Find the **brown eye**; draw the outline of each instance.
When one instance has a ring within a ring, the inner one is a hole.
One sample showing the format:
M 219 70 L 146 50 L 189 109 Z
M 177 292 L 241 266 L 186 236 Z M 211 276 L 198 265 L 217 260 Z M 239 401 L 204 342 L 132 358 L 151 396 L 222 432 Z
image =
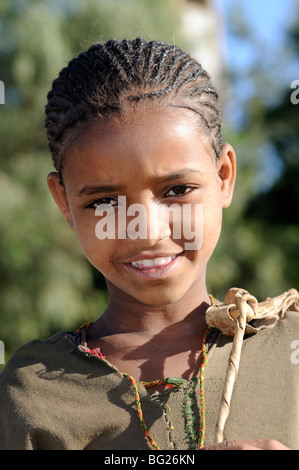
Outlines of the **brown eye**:
M 193 188 L 189 186 L 183 185 L 177 185 L 172 188 L 167 192 L 166 196 L 181 196 L 186 194 L 192 190 Z
M 95 209 L 100 206 L 102 206 L 102 209 L 109 209 L 117 204 L 117 200 L 116 202 L 113 198 L 108 197 L 104 197 L 104 198 L 97 199 L 97 200 L 87 205 L 86 208 L 91 209 Z

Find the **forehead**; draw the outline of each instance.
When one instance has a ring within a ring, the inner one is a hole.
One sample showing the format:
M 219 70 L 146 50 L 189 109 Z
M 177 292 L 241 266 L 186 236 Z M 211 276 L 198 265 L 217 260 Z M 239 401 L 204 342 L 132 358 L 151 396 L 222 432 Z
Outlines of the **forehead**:
M 147 107 L 146 111 L 138 107 L 123 115 L 117 115 L 101 120 L 97 119 L 86 128 L 77 134 L 66 154 L 65 171 L 73 174 L 78 171 L 82 174 L 97 168 L 101 169 L 102 178 L 110 179 L 124 171 L 141 175 L 146 173 L 155 174 L 163 173 L 170 169 L 176 170 L 196 163 L 203 167 L 203 159 L 214 160 L 214 153 L 207 137 L 198 125 L 198 120 L 193 112 L 177 108 L 155 108 Z
M 72 136 L 69 143 L 68 148 L 72 147 L 71 153 L 77 148 L 84 149 L 87 144 L 103 145 L 107 143 L 111 144 L 119 139 L 129 141 L 133 146 L 138 140 L 155 142 L 158 137 L 160 145 L 163 140 L 168 144 L 174 139 L 176 143 L 187 144 L 189 140 L 201 142 L 206 148 L 209 153 L 213 153 L 208 136 L 198 117 L 194 112 L 186 109 L 169 106 L 143 105 L 129 106 L 121 113 L 113 113 L 104 118 L 99 117 L 82 125 Z

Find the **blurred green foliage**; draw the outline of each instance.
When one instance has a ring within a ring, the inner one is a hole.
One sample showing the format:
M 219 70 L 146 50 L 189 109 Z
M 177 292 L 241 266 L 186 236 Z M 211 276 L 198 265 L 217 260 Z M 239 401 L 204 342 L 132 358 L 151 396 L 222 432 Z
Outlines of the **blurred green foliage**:
M 173 33 L 177 28 L 177 18 L 167 2 L 140 0 L 94 0 L 78 1 L 52 0 L 41 2 L 37 0 L 8 0 L 0 3 L 0 77 L 5 85 L 5 104 L 0 107 L 0 214 L 0 338 L 5 344 L 7 358 L 18 345 L 36 337 L 41 338 L 46 337 L 59 330 L 75 328 L 84 322 L 97 318 L 103 311 L 107 303 L 107 295 L 103 278 L 91 267 L 82 254 L 76 239 L 59 212 L 47 187 L 46 178 L 52 166 L 44 128 L 44 109 L 47 94 L 53 80 L 70 59 L 94 42 L 115 37 L 119 39 L 141 35 L 147 37 L 158 37 L 167 41 L 173 41 Z
M 285 46 L 278 52 L 274 49 L 270 50 L 262 44 L 246 22 L 241 3 L 236 3 L 229 25 L 232 34 L 239 43 L 239 47 L 246 51 L 255 50 L 248 58 L 248 64 L 243 71 L 230 68 L 229 81 L 232 85 L 227 114 L 229 121 L 232 102 L 239 116 L 237 126 L 226 127 L 226 137 L 236 150 L 238 166 L 238 174 L 233 203 L 229 209 L 224 211 L 224 228 L 221 239 L 209 267 L 208 278 L 212 287 L 221 299 L 227 289 L 233 285 L 247 289 L 261 300 L 268 296 L 275 296 L 292 287 L 299 288 L 299 214 L 298 210 L 299 194 L 298 182 L 299 178 L 299 105 L 294 105 L 291 101 L 291 82 L 299 78 L 299 23 L 298 19 L 299 7 L 294 1 L 293 22 L 285 32 Z
M 95 320 L 103 311 L 107 303 L 107 294 L 103 278 L 85 260 L 76 239 L 56 207 L 47 188 L 46 177 L 52 167 L 43 125 L 46 96 L 52 81 L 71 58 L 94 42 L 111 38 L 135 37 L 156 38 L 185 45 L 184 38 L 178 37 L 178 14 L 171 1 L 150 0 L 46 0 L 42 2 L 37 0 L 2 0 L 0 7 L 0 78 L 5 84 L 6 103 L 0 107 L 0 338 L 5 344 L 7 356 L 19 345 L 33 338 L 44 338 L 59 330 L 76 328 L 81 322 Z M 270 106 L 253 96 L 246 104 L 248 120 L 238 129 L 226 127 L 226 138 L 236 147 L 239 163 L 239 172 L 234 203 L 230 209 L 225 211 L 223 234 L 208 269 L 208 282 L 210 291 L 220 298 L 232 284 L 243 287 L 262 297 L 279 294 L 284 289 L 298 286 L 298 200 L 298 158 L 299 140 L 297 123 L 299 108 L 291 104 L 289 99 L 290 91 L 286 90 L 280 101 Z M 281 162 L 281 172 L 273 184 L 262 184 L 261 177 L 267 179 L 267 168 L 264 164 L 268 149 L 275 149 L 276 160 Z M 298 30 L 290 34 L 293 50 L 298 50 Z M 261 80 L 253 75 L 252 80 Z

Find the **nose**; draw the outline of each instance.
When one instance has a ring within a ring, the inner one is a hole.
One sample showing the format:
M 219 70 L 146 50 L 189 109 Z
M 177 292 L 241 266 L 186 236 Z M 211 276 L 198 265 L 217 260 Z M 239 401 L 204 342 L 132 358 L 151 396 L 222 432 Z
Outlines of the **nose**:
M 167 206 L 163 204 L 151 204 L 149 213 L 148 218 L 148 239 L 154 241 L 166 239 L 171 237 L 172 233 L 172 225 L 171 221 L 169 217 L 169 211 Z
M 158 203 L 154 201 L 148 201 L 141 203 L 133 204 L 127 208 L 127 216 L 131 219 L 127 225 L 127 238 L 132 239 L 141 239 L 146 240 L 149 245 L 154 245 L 157 241 L 170 238 L 172 234 L 171 221 L 169 218 L 168 210 L 166 205 Z

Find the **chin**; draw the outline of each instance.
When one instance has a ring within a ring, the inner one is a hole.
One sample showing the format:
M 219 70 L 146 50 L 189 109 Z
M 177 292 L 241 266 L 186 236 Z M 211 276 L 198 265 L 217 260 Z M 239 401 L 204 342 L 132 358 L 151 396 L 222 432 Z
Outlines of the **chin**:
M 152 292 L 144 293 L 140 296 L 140 291 L 137 295 L 133 295 L 138 301 L 142 303 L 147 305 L 158 306 L 165 306 L 169 305 L 174 304 L 183 298 L 188 290 L 183 290 L 179 291 L 179 289 L 175 289 L 171 288 L 172 289 L 163 288 L 159 293 L 159 288 L 153 286 L 151 289 Z

